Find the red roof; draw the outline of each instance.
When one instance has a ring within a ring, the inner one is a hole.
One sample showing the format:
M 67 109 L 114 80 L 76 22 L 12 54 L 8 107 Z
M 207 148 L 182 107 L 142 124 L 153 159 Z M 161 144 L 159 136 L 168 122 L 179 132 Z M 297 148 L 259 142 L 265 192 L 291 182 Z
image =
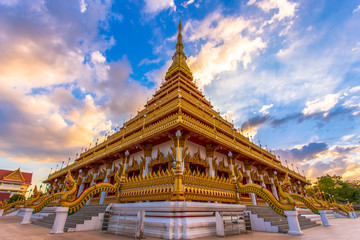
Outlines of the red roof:
M 22 172 L 20 171 L 25 180 L 25 184 L 27 184 L 31 185 L 32 179 L 32 173 Z M 7 176 L 16 171 L 18 170 L 11 171 L 9 170 L 0 169 L 0 181 L 4 179 Z M 6 180 L 4 181 L 8 181 L 10 180 Z
M 0 201 L 4 202 L 4 200 L 8 199 L 10 197 L 11 193 L 0 193 Z

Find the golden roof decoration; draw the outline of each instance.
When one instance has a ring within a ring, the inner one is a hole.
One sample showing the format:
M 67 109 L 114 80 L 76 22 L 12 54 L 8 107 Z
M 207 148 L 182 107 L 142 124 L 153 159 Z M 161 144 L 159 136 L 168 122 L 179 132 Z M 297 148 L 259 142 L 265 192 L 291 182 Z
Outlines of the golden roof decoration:
M 20 168 L 18 168 L 18 169 L 14 171 L 8 175 L 4 177 L 4 179 L 9 180 L 24 181 L 25 181 L 25 179 L 22 174 L 20 170 Z
M 190 163 L 205 166 L 203 167 L 209 168 L 210 166 L 208 162 L 205 158 L 202 158 L 200 153 L 200 149 L 198 149 L 197 154 L 196 152 L 192 158 L 191 158 L 189 154 L 186 155 L 185 160 L 185 168 L 188 169 L 189 169 L 190 165 Z
M 173 56 L 172 59 L 173 61 L 166 74 L 165 79 L 168 80 L 171 75 L 176 72 L 181 71 L 191 78 L 192 81 L 192 77 L 193 79 L 192 73 L 189 67 L 186 62 L 187 58 L 184 52 L 183 51 L 184 47 L 183 43 L 182 32 L 181 34 L 182 28 L 181 22 L 180 20 L 178 27 L 178 33 L 176 47 L 176 51 Z
M 231 174 L 231 169 L 230 171 L 229 166 L 227 166 L 229 167 L 225 166 L 225 160 L 223 157 L 223 160 L 217 165 L 216 166 L 216 162 L 214 166 L 215 171 L 227 172 L 227 173 Z
M 166 158 L 162 152 L 161 153 L 158 147 L 157 155 L 156 158 L 153 158 L 148 165 L 149 168 L 153 167 L 154 165 L 161 164 L 168 164 L 169 169 L 173 160 L 173 158 L 169 152 Z
M 132 163 L 130 167 L 129 165 L 125 172 L 128 173 L 128 172 L 140 170 L 140 166 L 136 160 L 135 160 L 133 156 L 132 161 Z

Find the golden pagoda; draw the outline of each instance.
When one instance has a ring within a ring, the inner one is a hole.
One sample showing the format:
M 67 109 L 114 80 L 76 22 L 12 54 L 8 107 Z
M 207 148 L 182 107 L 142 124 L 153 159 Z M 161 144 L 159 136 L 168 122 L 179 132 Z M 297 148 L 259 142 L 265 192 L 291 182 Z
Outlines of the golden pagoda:
M 63 191 L 65 187 L 65 178 L 69 170 L 79 186 L 78 195 L 91 185 L 103 182 L 114 183 L 114 178 L 116 171 L 121 171 L 123 184 L 119 193 L 104 192 L 93 197 L 87 204 L 97 204 L 117 202 L 158 201 L 197 201 L 227 203 L 238 203 L 254 205 L 266 205 L 264 200 L 253 193 L 237 194 L 235 180 L 240 172 L 243 177 L 242 184 L 255 183 L 269 190 L 278 199 L 277 189 L 274 180 L 284 181 L 286 175 L 290 176 L 291 186 L 291 192 L 304 195 L 304 188 L 308 183 L 304 176 L 282 165 L 280 161 L 274 155 L 253 143 L 235 129 L 233 124 L 222 118 L 194 83 L 192 73 L 186 61 L 187 57 L 184 52 L 181 21 L 178 27 L 176 50 L 172 58 L 173 62 L 166 73 L 165 80 L 160 87 L 137 115 L 125 123 L 120 130 L 110 136 L 103 142 L 80 154 L 74 163 L 50 175 L 44 182 L 48 184 L 48 190 L 50 194 Z
M 303 219 L 299 224 L 298 213 L 320 216 L 323 225 L 329 225 L 327 218 L 328 210 L 342 212 L 343 216 L 358 217 L 351 205 L 344 206 L 328 200 L 323 200 L 320 192 L 313 198 L 308 196 L 305 188 L 309 183 L 305 177 L 286 167 L 271 153 L 253 143 L 234 128 L 233 124 L 222 118 L 193 82 L 193 75 L 186 61 L 180 23 L 178 27 L 178 36 L 173 61 L 166 74 L 165 81 L 137 115 L 124 124 L 121 129 L 108 137 L 105 141 L 81 153 L 74 163 L 49 175 L 44 182 L 48 185 L 47 193 L 43 194 L 35 189 L 31 197 L 25 201 L 0 203 L 0 216 L 14 207 L 25 206 L 23 224 L 28 224 L 32 214 L 36 214 L 48 207 L 47 211 L 56 211 L 56 219 L 53 223 L 52 233 L 63 233 L 68 217 L 88 205 L 84 210 L 97 207 L 92 205 L 109 204 L 102 216 L 102 231 L 116 234 L 136 229 L 135 236 L 140 239 L 142 235 L 170 239 L 190 239 L 214 235 L 223 236 L 229 232 L 239 234 L 247 231 L 245 220 L 245 208 L 254 224 L 253 230 L 279 232 L 286 221 L 288 234 L 301 235 L 301 223 L 308 225 Z M 100 217 L 96 217 L 93 223 L 79 228 L 90 230 L 99 225 Z M 270 222 L 258 216 L 262 212 L 280 226 L 272 226 Z M 69 226 L 75 220 L 69 219 Z M 309 220 L 311 226 L 317 226 Z M 269 217 L 269 213 L 277 215 Z

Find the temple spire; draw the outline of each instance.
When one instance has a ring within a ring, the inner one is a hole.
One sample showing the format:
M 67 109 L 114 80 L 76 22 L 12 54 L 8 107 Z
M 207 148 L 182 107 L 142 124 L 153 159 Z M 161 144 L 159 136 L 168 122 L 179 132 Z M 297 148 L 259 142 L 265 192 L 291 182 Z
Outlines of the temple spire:
M 166 80 L 175 72 L 180 70 L 186 74 L 192 79 L 192 74 L 186 62 L 187 58 L 183 50 L 184 50 L 183 40 L 182 35 L 182 25 L 180 20 L 178 27 L 178 33 L 176 47 L 176 51 L 174 54 L 172 58 L 173 62 L 171 66 L 169 68 L 166 74 L 165 78 Z

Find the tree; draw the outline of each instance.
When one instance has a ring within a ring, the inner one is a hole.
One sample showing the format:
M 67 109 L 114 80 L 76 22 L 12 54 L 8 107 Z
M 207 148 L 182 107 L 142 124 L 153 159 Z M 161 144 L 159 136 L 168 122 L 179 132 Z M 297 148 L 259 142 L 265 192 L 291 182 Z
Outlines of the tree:
M 343 181 L 341 176 L 334 175 L 332 176 L 328 175 L 322 176 L 317 178 L 318 180 L 316 183 L 317 186 L 323 194 L 323 197 L 327 200 L 329 200 L 331 196 L 334 196 L 335 200 L 339 202 L 345 203 L 348 201 L 352 203 L 360 203 L 360 181 Z
M 20 194 L 15 194 L 11 196 L 7 199 L 8 204 L 9 203 L 12 203 L 18 200 L 23 200 L 24 198 L 24 196 Z

